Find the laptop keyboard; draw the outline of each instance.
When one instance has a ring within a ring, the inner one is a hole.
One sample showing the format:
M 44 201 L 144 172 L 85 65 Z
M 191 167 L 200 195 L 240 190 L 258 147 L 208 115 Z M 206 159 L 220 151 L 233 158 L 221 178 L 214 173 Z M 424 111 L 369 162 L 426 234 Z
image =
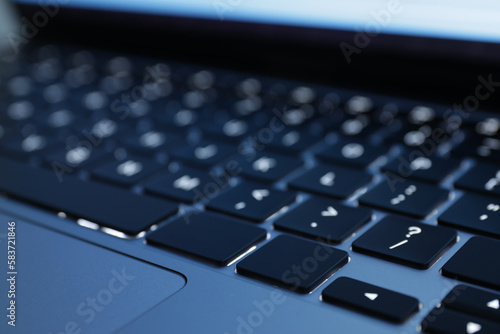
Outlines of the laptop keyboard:
M 147 244 L 216 266 L 234 265 L 237 273 L 302 293 L 309 293 L 348 263 L 348 253 L 330 245 L 351 244 L 352 251 L 423 270 L 431 266 L 457 242 L 457 229 L 484 236 L 470 238 L 447 263 L 441 263 L 442 275 L 498 291 L 500 239 L 500 168 L 492 161 L 500 161 L 500 119 L 482 114 L 462 117 L 464 110 L 454 111 L 442 106 L 426 106 L 410 101 L 195 66 L 100 51 L 83 51 L 66 47 L 42 46 L 1 68 L 0 97 L 0 191 L 9 196 L 47 209 L 87 227 L 126 238 L 145 239 Z M 334 280 L 323 292 L 323 302 L 343 305 L 390 321 L 403 322 L 418 310 L 418 301 L 413 297 L 348 278 Z M 456 333 L 472 333 L 471 326 L 498 329 L 498 317 L 483 319 L 483 312 L 470 312 L 475 306 L 443 306 L 438 321 L 423 325 L 424 330 L 435 333 L 448 333 L 446 325 L 458 318 Z M 373 224 L 361 236 L 351 237 L 367 224 Z M 380 304 L 368 303 L 379 298 Z M 360 292 L 373 291 L 369 296 Z

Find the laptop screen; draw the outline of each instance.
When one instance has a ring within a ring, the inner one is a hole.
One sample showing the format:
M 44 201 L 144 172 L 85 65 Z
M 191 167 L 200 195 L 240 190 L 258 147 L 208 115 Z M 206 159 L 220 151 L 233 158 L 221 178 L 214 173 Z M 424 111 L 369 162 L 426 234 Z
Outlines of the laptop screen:
M 500 43 L 500 2 L 496 0 L 477 0 L 473 2 L 464 0 L 355 0 L 349 1 L 327 0 L 291 1 L 279 0 L 270 1 L 266 0 L 130 0 L 62 0 L 54 1 L 18 0 L 19 3 L 39 5 L 48 4 L 62 4 L 69 7 L 143 13 L 148 14 L 161 14 L 173 16 L 203 18 L 208 19 L 285 25 L 290 26 L 335 29 L 350 31 L 363 31 L 369 33 L 379 33 L 449 39 L 484 42 Z

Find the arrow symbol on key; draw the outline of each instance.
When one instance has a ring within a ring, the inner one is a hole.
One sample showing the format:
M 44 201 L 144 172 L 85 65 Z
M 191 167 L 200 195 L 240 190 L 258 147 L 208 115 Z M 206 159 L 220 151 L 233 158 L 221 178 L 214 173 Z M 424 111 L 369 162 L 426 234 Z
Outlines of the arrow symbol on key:
M 254 197 L 257 201 L 261 201 L 264 198 L 268 196 L 269 196 L 270 192 L 268 190 L 264 189 L 259 189 L 257 190 L 253 190 L 252 193 L 252 197 Z
M 363 295 L 372 301 L 375 300 L 378 296 L 378 294 L 374 293 L 366 293 Z
M 499 299 L 494 299 L 496 300 L 493 300 L 487 303 L 487 305 L 489 308 L 496 309 L 496 310 L 500 309 L 500 303 Z
M 473 322 L 469 322 L 468 324 L 467 322 L 467 326 L 466 328 L 467 334 L 474 334 L 478 332 L 482 329 L 482 326 L 478 324 Z
M 322 211 L 321 214 L 324 217 L 333 217 L 338 215 L 338 211 L 331 206 L 329 206 L 326 211 Z

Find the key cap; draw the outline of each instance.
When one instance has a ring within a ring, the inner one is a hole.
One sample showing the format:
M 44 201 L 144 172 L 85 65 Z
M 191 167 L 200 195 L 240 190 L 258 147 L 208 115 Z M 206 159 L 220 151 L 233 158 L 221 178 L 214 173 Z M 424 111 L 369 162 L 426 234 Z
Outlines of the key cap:
M 310 133 L 307 128 L 289 129 L 286 128 L 281 131 L 274 134 L 271 139 L 265 138 L 259 138 L 259 143 L 257 147 L 263 146 L 267 149 L 283 154 L 289 154 L 295 156 L 309 147 L 321 139 L 321 136 L 317 135 L 317 133 Z
M 341 277 L 332 282 L 322 293 L 322 297 L 325 302 L 346 306 L 373 316 L 380 317 L 390 321 L 401 323 L 405 321 L 419 309 L 419 301 L 415 298 L 367 283 L 347 277 Z
M 426 317 L 422 323 L 422 331 L 427 333 L 442 334 L 495 334 L 500 333 L 500 325 L 480 318 L 445 308 L 436 308 Z
M 152 233 L 147 238 L 147 242 L 157 246 L 170 248 L 193 255 L 212 262 L 219 266 L 225 266 L 246 250 L 255 244 L 265 239 L 266 235 L 266 230 L 225 217 L 211 213 L 195 213 L 181 217 Z
M 308 192 L 316 193 L 321 195 L 330 196 L 341 198 L 345 198 L 352 194 L 357 190 L 369 183 L 372 178 L 370 175 L 364 172 L 337 166 L 332 166 L 321 164 L 314 167 L 298 177 L 290 183 L 290 187 Z
M 259 222 L 263 221 L 288 204 L 294 201 L 296 195 L 292 192 L 273 189 L 257 183 L 244 182 L 231 189 L 215 198 L 208 203 L 208 208 L 214 210 L 219 211 L 242 218 Z
M 95 164 L 105 161 L 109 154 L 104 147 L 98 146 L 87 145 L 81 144 L 83 145 L 77 145 L 73 147 L 68 147 L 65 149 L 61 149 L 53 153 L 44 156 L 44 163 L 53 170 L 60 170 L 69 173 L 79 169 L 84 169 Z
M 202 141 L 196 145 L 185 146 L 179 149 L 172 151 L 172 156 L 177 159 L 196 166 L 205 167 L 212 166 L 233 154 L 235 150 L 232 146 L 220 143 L 206 141 Z
M 258 279 L 301 293 L 306 293 L 311 291 L 335 271 L 339 269 L 348 262 L 348 253 L 344 251 L 310 241 L 286 235 L 282 235 L 275 238 L 254 252 L 249 255 L 237 264 L 237 273 Z
M 472 136 L 464 140 L 460 145 L 453 149 L 453 154 L 460 156 L 467 156 L 474 157 L 480 159 L 484 159 L 484 161 L 500 161 L 500 139 L 488 137 L 476 136 Z
M 167 168 L 149 159 L 133 156 L 129 156 L 127 159 L 119 161 L 115 161 L 93 169 L 91 172 L 93 178 L 116 184 L 122 186 L 129 187 L 135 184 L 156 172 Z
M 419 218 L 423 218 L 430 214 L 435 209 L 448 198 L 448 191 L 431 185 L 416 181 L 408 180 L 403 181 L 390 175 L 384 174 L 386 179 L 365 194 L 361 196 L 359 200 L 361 204 L 375 207 L 398 213 L 407 214 Z
M 350 166 L 365 167 L 387 152 L 388 151 L 388 147 L 384 145 L 373 145 L 361 140 L 350 140 L 345 138 L 341 138 L 333 145 L 326 148 L 318 153 L 317 156 L 322 160 L 328 162 L 345 164 Z
M 493 293 L 480 289 L 475 288 L 471 286 L 462 285 L 458 285 L 453 288 L 453 290 L 443 299 L 442 304 L 447 308 L 453 309 L 468 314 L 483 318 L 500 324 L 500 294 Z
M 489 197 L 476 194 L 466 193 L 440 216 L 438 220 L 438 224 L 471 231 L 475 233 L 481 233 L 493 237 L 500 238 L 500 200 L 494 197 Z
M 156 195 L 170 198 L 190 203 L 194 203 L 199 201 L 208 202 L 210 198 L 217 196 L 221 189 L 225 188 L 229 179 L 227 175 L 218 175 L 212 172 L 207 172 L 192 168 L 183 167 L 173 174 L 167 174 L 158 179 L 149 182 L 145 187 L 146 192 Z
M 497 255 L 500 254 L 500 241 L 495 240 L 483 237 L 471 237 L 465 244 L 442 268 L 442 275 L 463 281 L 495 289 L 500 291 L 500 257 Z
M 489 164 L 481 162 L 476 162 L 476 164 L 460 178 L 455 183 L 457 187 L 477 192 L 481 192 L 487 194 L 500 195 L 500 167 L 497 165 Z
M 0 153 L 7 155 L 15 159 L 23 161 L 27 160 L 30 156 L 42 154 L 49 152 L 60 144 L 53 136 L 41 134 L 33 134 L 25 137 L 18 135 L 11 139 L 6 141 L 0 145 Z
M 255 128 L 255 124 L 252 124 L 251 119 L 231 119 L 221 124 L 219 124 L 212 122 L 204 126 L 203 130 L 206 136 L 210 137 L 214 137 L 218 138 L 222 140 L 240 140 L 245 137 L 249 135 Z
M 97 183 L 82 181 L 71 175 L 58 175 L 52 171 L 32 168 L 27 165 L 0 158 L 0 175 L 2 175 L 2 182 L 0 182 L 0 190 L 7 194 L 49 209 L 63 212 L 76 218 L 81 218 L 124 233 L 133 236 L 144 230 L 163 219 L 177 212 L 177 206 L 171 202 L 150 197 L 136 195 L 119 188 Z
M 258 152 L 253 156 L 248 158 L 244 155 L 239 157 L 237 161 L 241 167 L 241 173 L 250 178 L 266 181 L 274 181 L 279 179 L 298 167 L 301 163 L 300 159 L 295 157 L 293 158 L 277 154 L 265 152 Z
M 370 210 L 345 206 L 330 200 L 315 198 L 311 198 L 302 203 L 296 208 L 288 212 L 274 223 L 275 228 L 284 231 L 299 234 L 306 237 L 312 238 L 325 243 L 334 244 L 341 242 L 370 220 L 372 214 Z
M 402 178 L 408 178 L 428 181 L 435 184 L 440 182 L 453 171 L 459 167 L 460 160 L 452 158 L 448 159 L 441 158 L 434 156 L 426 156 L 419 151 L 405 151 L 382 168 L 383 171 L 388 171 Z
M 146 132 L 139 135 L 131 135 L 125 138 L 121 141 L 125 146 L 128 149 L 138 154 L 149 155 L 153 155 L 158 151 L 166 149 L 167 147 L 180 139 L 180 135 L 170 132 L 165 132 L 153 130 Z
M 386 217 L 379 222 L 352 243 L 352 250 L 362 253 L 389 261 L 398 263 L 419 269 L 426 269 L 431 267 L 442 254 L 456 242 L 457 234 L 454 230 L 442 227 L 433 226 L 406 219 L 394 217 Z

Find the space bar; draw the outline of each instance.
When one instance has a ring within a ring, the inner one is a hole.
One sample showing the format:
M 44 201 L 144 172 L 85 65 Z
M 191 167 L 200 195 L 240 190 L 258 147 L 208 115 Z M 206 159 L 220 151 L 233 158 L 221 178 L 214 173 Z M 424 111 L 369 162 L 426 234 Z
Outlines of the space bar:
M 0 191 L 10 196 L 59 212 L 63 212 L 78 219 L 84 219 L 108 228 L 120 231 L 128 235 L 136 235 L 162 219 L 174 214 L 177 210 L 177 205 L 168 201 L 151 197 L 137 195 L 122 189 L 102 184 L 84 181 L 70 175 L 65 175 L 61 183 L 54 172 L 48 170 L 35 168 L 25 164 L 5 159 L 0 157 Z

